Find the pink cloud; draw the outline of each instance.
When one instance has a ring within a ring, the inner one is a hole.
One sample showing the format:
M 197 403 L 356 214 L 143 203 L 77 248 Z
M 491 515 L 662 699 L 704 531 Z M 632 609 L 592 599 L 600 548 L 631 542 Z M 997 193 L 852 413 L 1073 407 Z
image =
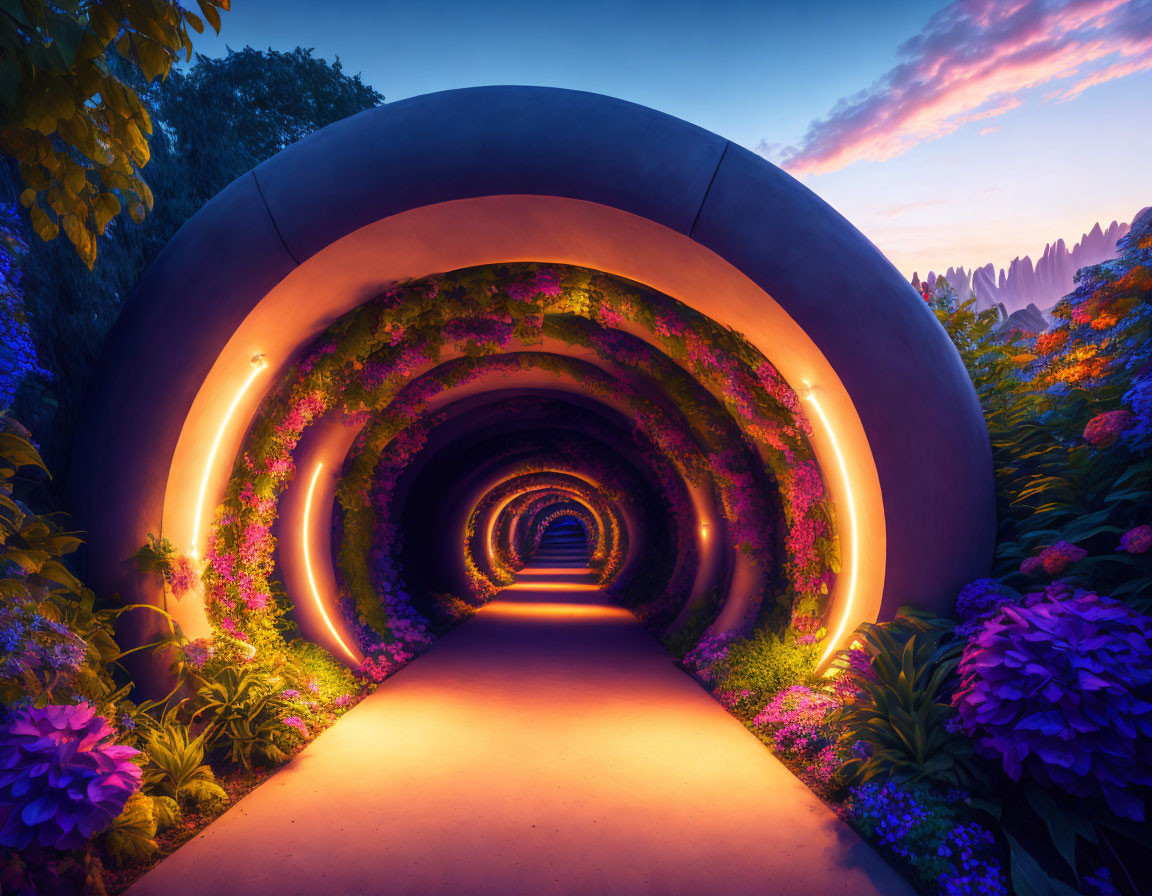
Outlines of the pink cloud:
M 801 142 L 782 153 L 784 167 L 796 174 L 832 172 L 860 160 L 883 161 L 903 154 L 918 144 L 945 136 L 968 124 L 998 117 L 1024 104 L 1027 92 L 1046 84 L 1076 78 L 1044 98 L 1068 101 L 1094 85 L 1152 69 L 1152 0 L 958 0 L 936 13 L 920 33 L 898 48 L 899 63 L 869 88 L 839 101 L 825 118 L 813 122 Z

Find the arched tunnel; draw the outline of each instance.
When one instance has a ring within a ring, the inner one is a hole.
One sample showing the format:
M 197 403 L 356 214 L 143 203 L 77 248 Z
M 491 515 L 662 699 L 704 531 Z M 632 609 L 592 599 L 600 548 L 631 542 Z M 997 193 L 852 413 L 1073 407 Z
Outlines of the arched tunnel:
M 168 607 L 190 638 L 211 636 L 239 655 L 278 650 L 290 629 L 350 664 L 385 655 L 410 655 L 522 576 L 559 520 L 587 539 L 582 575 L 660 635 L 687 643 L 791 625 L 819 635 L 827 658 L 861 622 L 889 616 L 904 602 L 939 608 L 990 562 L 993 501 L 989 443 L 976 397 L 953 347 L 918 295 L 853 227 L 781 170 L 713 135 L 659 113 L 603 97 L 536 88 L 485 88 L 442 93 L 380 107 L 320 131 L 237 180 L 187 223 L 158 258 L 114 332 L 81 426 L 72 481 L 79 520 L 91 534 L 85 574 L 126 602 L 160 602 L 165 596 L 123 564 L 150 532 L 160 532 L 203 573 L 202 586 Z M 561 570 L 549 581 L 561 595 L 575 573 Z

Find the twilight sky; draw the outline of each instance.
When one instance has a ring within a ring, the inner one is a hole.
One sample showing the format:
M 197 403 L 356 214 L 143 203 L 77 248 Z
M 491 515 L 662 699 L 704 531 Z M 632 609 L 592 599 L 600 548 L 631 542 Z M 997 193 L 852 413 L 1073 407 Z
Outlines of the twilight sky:
M 195 48 L 213 56 L 247 45 L 286 50 L 301 44 L 361 75 L 390 101 L 453 87 L 501 84 L 558 86 L 607 94 L 653 107 L 691 121 L 758 152 L 790 171 L 855 223 L 905 274 L 992 262 L 1004 267 L 1016 254 L 1038 257 L 1045 244 L 1063 236 L 1070 245 L 1096 221 L 1129 220 L 1152 196 L 1152 0 L 869 0 L 774 2 L 770 0 L 468 0 L 326 0 L 236 0 L 219 36 L 201 36 Z

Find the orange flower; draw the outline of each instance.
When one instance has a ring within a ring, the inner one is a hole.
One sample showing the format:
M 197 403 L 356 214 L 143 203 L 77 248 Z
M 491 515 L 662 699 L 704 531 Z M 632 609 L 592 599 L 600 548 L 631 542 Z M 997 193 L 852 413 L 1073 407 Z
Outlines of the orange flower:
M 1067 327 L 1060 327 L 1060 328 L 1041 334 L 1036 341 L 1035 347 L 1037 354 L 1041 355 L 1053 353 L 1067 343 L 1069 331 Z

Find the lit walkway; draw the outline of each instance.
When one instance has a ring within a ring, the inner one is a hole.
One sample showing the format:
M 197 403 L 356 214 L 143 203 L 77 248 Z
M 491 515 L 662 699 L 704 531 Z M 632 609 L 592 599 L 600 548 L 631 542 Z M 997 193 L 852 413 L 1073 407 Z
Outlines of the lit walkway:
M 628 614 L 604 603 L 596 589 L 572 590 L 579 571 L 556 570 L 564 590 L 536 589 L 554 577 L 525 570 L 519 583 L 368 697 L 275 776 L 137 883 L 132 896 L 415 894 L 694 894 L 831 894 L 911 896 L 907 885 L 671 660 L 660 644 Z

